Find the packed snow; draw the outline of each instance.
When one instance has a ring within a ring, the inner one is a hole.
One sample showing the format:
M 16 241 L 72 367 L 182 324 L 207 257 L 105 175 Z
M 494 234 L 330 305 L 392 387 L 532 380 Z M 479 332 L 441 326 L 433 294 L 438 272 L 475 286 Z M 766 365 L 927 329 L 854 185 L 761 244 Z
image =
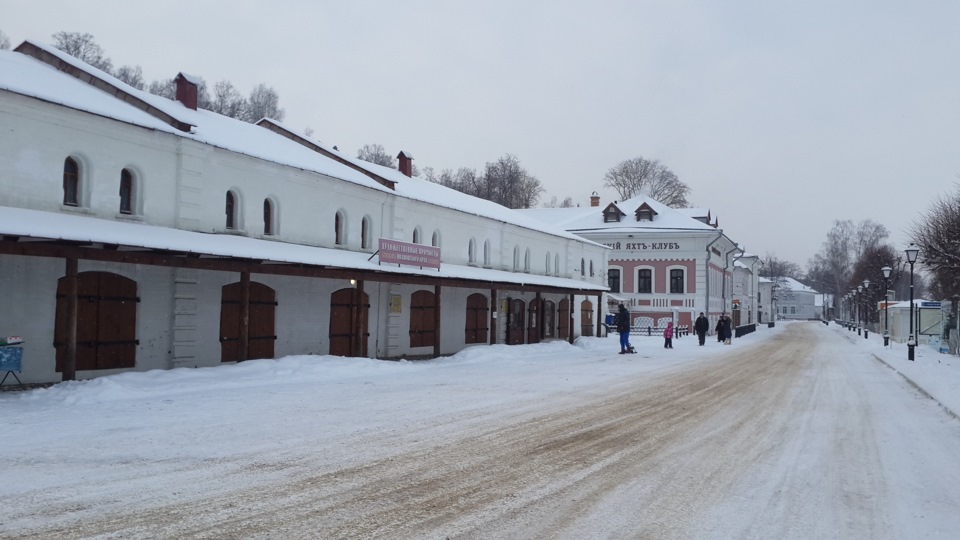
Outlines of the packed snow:
M 904 344 L 884 348 L 880 335 L 865 338 L 833 324 L 787 322 L 749 334 L 726 346 L 709 337 L 703 348 L 693 335 L 674 339 L 674 350 L 664 351 L 662 337 L 631 337 L 638 354 L 620 355 L 616 336 L 519 346 L 475 346 L 449 357 L 426 361 L 391 361 L 323 356 L 297 356 L 204 368 L 131 373 L 58 384 L 46 389 L 0 393 L 0 405 L 5 421 L 0 458 L 5 477 L 0 486 L 0 537 L 227 537 L 229 523 L 266 522 L 271 512 L 294 511 L 290 501 L 270 503 L 268 486 L 308 480 L 311 470 L 342 477 L 337 497 L 348 499 L 364 486 L 347 471 L 404 466 L 403 457 L 421 452 L 438 460 L 437 467 L 452 467 L 442 449 L 464 436 L 479 445 L 494 432 L 490 427 L 529 417 L 546 424 L 573 404 L 595 401 L 598 408 L 636 381 L 669 379 L 691 369 L 715 367 L 770 344 L 796 327 L 824 342 L 815 353 L 822 365 L 842 365 L 864 381 L 855 388 L 819 388 L 810 396 L 848 396 L 850 407 L 872 423 L 850 440 L 868 438 L 863 462 L 882 470 L 860 471 L 861 486 L 843 486 L 839 494 L 818 493 L 824 475 L 845 475 L 850 471 L 823 471 L 821 450 L 846 445 L 845 434 L 829 426 L 844 420 L 797 409 L 795 421 L 804 424 L 805 440 L 779 440 L 750 470 L 716 468 L 715 478 L 686 479 L 683 473 L 696 448 L 667 455 L 657 469 L 678 469 L 620 480 L 591 505 L 549 532 L 529 533 L 541 512 L 555 520 L 564 503 L 540 492 L 536 513 L 502 510 L 524 496 L 519 485 L 478 512 L 467 528 L 422 521 L 432 537 L 614 537 L 633 536 L 721 538 L 734 537 L 882 537 L 953 538 L 960 527 L 960 470 L 955 461 L 960 452 L 960 360 L 923 345 L 916 349 L 916 362 L 909 362 Z M 641 492 L 687 482 L 710 496 L 712 483 L 731 482 L 731 495 L 718 500 L 684 491 L 697 515 L 657 524 L 657 508 L 623 512 Z M 333 525 L 305 512 L 268 533 L 248 527 L 242 537 L 312 537 L 306 523 Z M 402 520 L 335 536 L 409 537 Z M 179 508 L 185 514 L 174 523 L 147 525 L 159 508 Z M 539 491 L 564 493 L 569 479 L 545 480 Z M 583 463 L 585 474 L 602 475 L 603 449 L 596 450 L 596 463 Z M 721 426 L 697 425 L 705 441 Z M 916 425 L 917 433 L 888 432 L 904 425 Z M 867 509 L 863 515 L 839 514 L 850 507 Z M 509 469 L 494 481 L 510 487 Z M 495 521 L 484 522 L 484 513 L 502 512 Z M 754 418 L 727 418 L 735 424 L 750 424 Z M 892 489 L 891 502 L 874 490 Z M 190 511 L 220 501 L 197 516 Z M 882 523 L 873 517 L 892 506 Z M 229 498 L 236 493 L 252 494 L 239 501 Z M 536 465 L 549 477 L 549 464 Z M 445 498 L 440 507 L 459 502 Z

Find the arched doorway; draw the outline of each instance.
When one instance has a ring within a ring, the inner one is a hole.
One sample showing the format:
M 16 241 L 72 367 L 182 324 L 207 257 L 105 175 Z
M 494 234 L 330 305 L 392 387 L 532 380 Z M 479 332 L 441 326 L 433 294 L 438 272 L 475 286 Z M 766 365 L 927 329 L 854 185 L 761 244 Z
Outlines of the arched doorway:
M 486 343 L 488 334 L 488 302 L 486 296 L 480 293 L 475 293 L 468 296 L 466 310 L 465 337 L 464 344 L 482 343 Z
M 367 357 L 369 299 L 367 293 L 362 293 L 354 288 L 345 288 L 334 292 L 331 296 L 330 307 L 329 338 L 329 355 L 352 357 L 356 356 Z
M 532 300 L 528 307 L 527 343 L 540 343 L 540 338 L 539 333 L 540 329 L 539 312 L 539 302 L 536 300 Z
M 113 273 L 92 271 L 77 273 L 77 324 L 76 371 L 135 367 L 136 347 L 138 343 L 136 339 L 137 295 L 137 283 L 133 280 Z M 56 351 L 56 371 L 61 372 L 66 361 L 67 345 L 67 277 L 61 277 L 57 285 L 54 343 Z
M 426 290 L 420 290 L 412 294 L 411 301 L 410 328 L 409 332 L 410 340 L 410 347 L 433 347 L 436 343 L 436 326 L 434 293 Z
M 592 302 L 588 300 L 584 300 L 581 304 L 581 336 L 594 336 L 593 327 L 593 307 Z
M 507 344 L 511 345 L 524 344 L 524 332 L 525 302 L 521 299 L 510 299 L 509 304 L 507 332 Z
M 221 344 L 221 361 L 225 362 L 274 357 L 276 297 L 275 290 L 263 284 L 251 281 L 249 285 L 249 313 L 247 337 L 247 358 L 240 358 L 241 308 L 242 281 L 222 286 L 221 299 L 220 340 Z
M 570 338 L 570 316 L 571 312 L 569 299 L 566 298 L 560 301 L 558 309 L 558 338 L 566 340 Z
M 543 312 L 542 316 L 543 324 L 543 335 L 545 339 L 551 339 L 555 337 L 556 333 L 555 331 L 556 323 L 555 303 L 550 300 L 545 300 L 543 303 Z

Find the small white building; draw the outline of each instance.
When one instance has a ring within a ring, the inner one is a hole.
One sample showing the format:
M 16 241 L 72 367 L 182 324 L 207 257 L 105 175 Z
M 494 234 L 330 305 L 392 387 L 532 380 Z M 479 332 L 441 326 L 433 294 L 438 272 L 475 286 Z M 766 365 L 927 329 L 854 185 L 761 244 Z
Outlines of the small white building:
M 789 320 L 815 320 L 823 318 L 823 305 L 817 300 L 823 297 L 819 292 L 790 277 L 780 277 L 773 288 L 773 294 L 777 318 Z

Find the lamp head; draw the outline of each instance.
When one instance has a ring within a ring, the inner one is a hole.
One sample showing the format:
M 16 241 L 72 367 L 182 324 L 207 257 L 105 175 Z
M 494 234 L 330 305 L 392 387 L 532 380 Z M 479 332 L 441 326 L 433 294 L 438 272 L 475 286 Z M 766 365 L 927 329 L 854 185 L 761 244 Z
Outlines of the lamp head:
M 911 243 L 905 251 L 907 259 L 911 264 L 916 262 L 919 251 L 919 248 L 913 243 Z
M 869 279 L 865 279 L 863 282 L 863 287 L 864 289 L 868 289 L 870 284 L 870 280 Z
M 881 269 L 881 270 L 885 279 L 889 279 L 890 276 L 892 272 L 892 268 L 890 266 L 886 266 Z

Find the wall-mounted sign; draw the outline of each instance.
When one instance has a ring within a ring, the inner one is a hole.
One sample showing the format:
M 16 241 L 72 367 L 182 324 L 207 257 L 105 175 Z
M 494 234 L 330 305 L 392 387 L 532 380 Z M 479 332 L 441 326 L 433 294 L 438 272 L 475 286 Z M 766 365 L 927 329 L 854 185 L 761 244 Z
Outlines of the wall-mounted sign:
M 681 249 L 680 244 L 675 242 L 614 242 L 610 243 L 605 243 L 606 246 L 617 250 L 623 249 L 624 250 L 677 250 Z
M 380 238 L 379 243 L 379 259 L 381 263 L 390 263 L 439 269 L 441 261 L 440 248 L 391 240 Z

